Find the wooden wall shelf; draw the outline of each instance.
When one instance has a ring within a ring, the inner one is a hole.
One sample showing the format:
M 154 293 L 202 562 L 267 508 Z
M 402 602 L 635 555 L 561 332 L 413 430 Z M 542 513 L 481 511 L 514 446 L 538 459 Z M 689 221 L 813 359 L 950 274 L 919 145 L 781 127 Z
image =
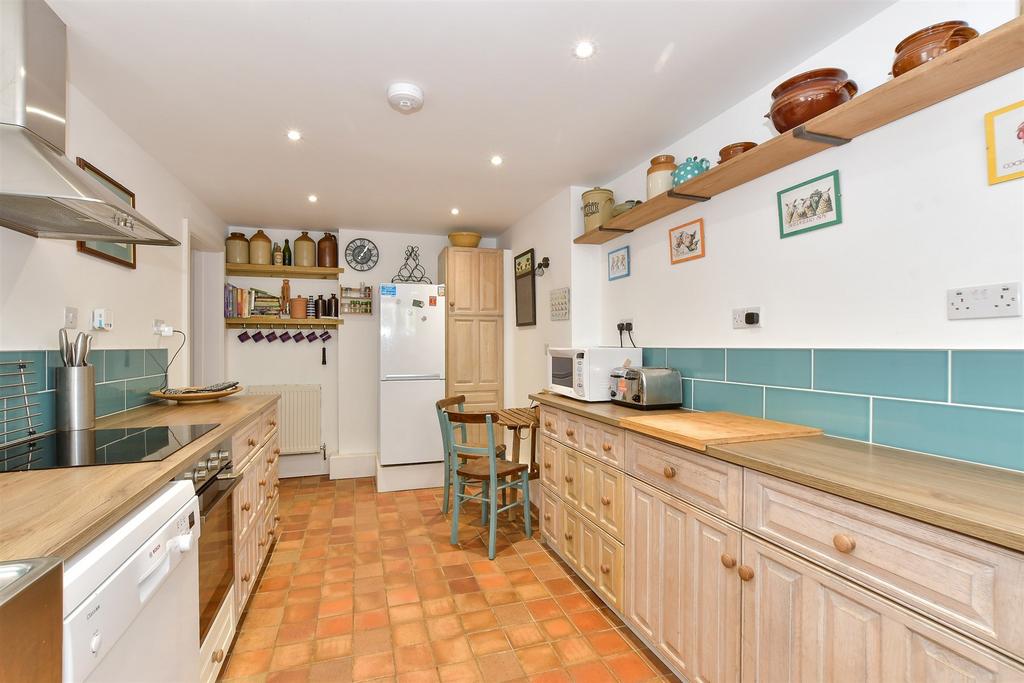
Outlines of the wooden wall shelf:
M 573 241 L 578 244 L 601 244 L 694 204 L 701 202 L 819 152 L 850 141 L 859 136 L 1018 69 L 1024 68 L 1024 17 L 1017 18 L 897 78 L 892 79 L 813 119 L 797 128 L 775 137 L 749 151 L 712 168 L 706 172 L 615 217 L 596 231 L 582 234 Z
M 258 277 L 274 277 L 298 279 L 336 279 L 338 275 L 344 272 L 343 268 L 263 265 L 225 263 L 225 270 L 227 275 Z
M 247 318 L 224 318 L 225 326 L 232 329 L 241 328 L 290 329 L 321 329 L 336 328 L 344 323 L 343 319 L 326 319 L 322 318 L 298 319 L 286 319 L 269 316 L 252 316 Z

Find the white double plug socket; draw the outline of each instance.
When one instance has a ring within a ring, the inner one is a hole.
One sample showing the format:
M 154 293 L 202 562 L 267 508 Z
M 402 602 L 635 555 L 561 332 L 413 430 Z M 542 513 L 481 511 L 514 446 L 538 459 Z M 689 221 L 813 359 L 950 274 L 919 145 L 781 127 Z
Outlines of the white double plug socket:
M 171 325 L 167 324 L 161 319 L 154 319 L 153 324 L 153 334 L 158 336 L 169 337 L 173 335 L 173 328 Z
M 948 320 L 1008 317 L 1018 317 L 1022 315 L 1021 282 L 964 287 L 947 290 L 947 316 Z
M 732 310 L 732 326 L 734 329 L 757 328 L 761 327 L 762 321 L 760 306 L 753 306 L 755 307 L 736 308 Z M 757 323 L 748 324 L 745 319 L 747 313 L 756 313 L 758 317 Z

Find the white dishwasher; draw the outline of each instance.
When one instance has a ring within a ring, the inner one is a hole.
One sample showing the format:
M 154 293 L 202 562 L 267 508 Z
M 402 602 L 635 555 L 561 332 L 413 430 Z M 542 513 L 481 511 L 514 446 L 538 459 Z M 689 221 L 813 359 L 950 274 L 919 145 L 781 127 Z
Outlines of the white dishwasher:
M 91 682 L 130 683 L 190 683 L 199 679 L 198 551 L 197 542 L 201 532 L 198 502 L 192 482 L 182 481 L 170 483 L 64 564 L 63 680 L 67 683 Z

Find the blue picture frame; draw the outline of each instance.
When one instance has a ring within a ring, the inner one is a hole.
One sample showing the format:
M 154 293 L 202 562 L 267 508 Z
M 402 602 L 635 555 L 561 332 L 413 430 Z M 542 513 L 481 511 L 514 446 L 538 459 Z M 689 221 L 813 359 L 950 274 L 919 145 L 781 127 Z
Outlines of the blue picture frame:
M 630 253 L 630 246 L 626 246 L 613 250 L 608 253 L 608 281 L 612 281 L 624 278 L 629 277 L 631 272 Z

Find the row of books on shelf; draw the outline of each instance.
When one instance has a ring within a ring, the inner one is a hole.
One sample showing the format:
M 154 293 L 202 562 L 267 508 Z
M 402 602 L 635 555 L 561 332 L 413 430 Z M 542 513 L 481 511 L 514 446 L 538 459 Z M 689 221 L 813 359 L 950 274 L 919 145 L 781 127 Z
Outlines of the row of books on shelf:
M 240 288 L 226 283 L 224 290 L 224 317 L 229 318 L 244 318 L 254 316 L 280 316 L 282 309 L 281 299 L 275 294 L 254 288 Z

